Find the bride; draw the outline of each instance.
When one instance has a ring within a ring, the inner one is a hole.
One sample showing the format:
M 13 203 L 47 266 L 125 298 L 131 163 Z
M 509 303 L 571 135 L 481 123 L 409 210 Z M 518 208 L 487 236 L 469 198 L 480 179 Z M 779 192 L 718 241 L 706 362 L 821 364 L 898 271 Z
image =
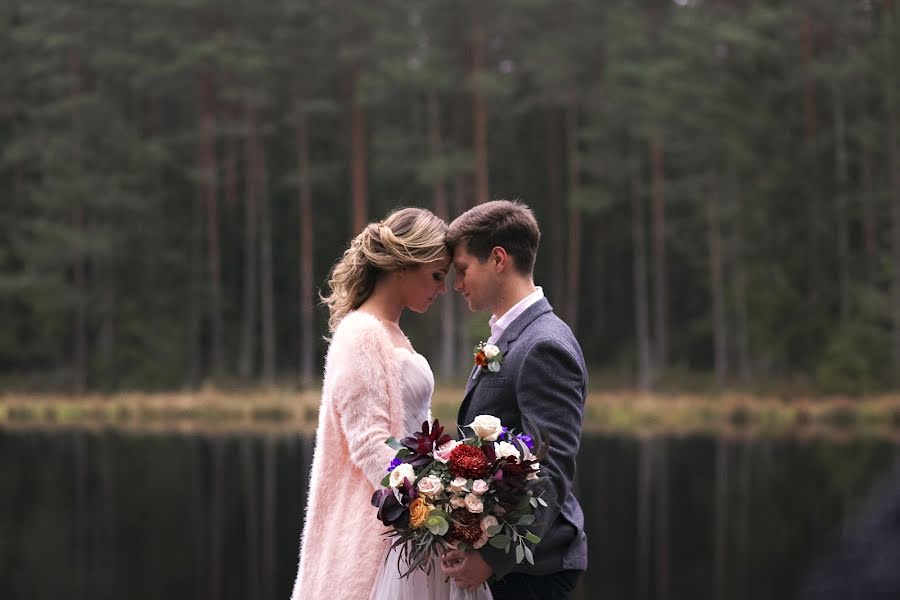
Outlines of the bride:
M 430 420 L 430 401 L 435 382 L 428 361 L 414 350 L 398 324 L 404 308 L 423 314 L 440 294 L 445 292 L 450 259 L 445 240 L 447 224 L 426 209 L 406 208 L 393 213 L 380 223 L 370 223 L 352 242 L 332 270 L 328 284 L 331 291 L 322 297 L 330 312 L 329 327 L 332 334 L 327 356 L 297 577 L 291 600 L 319 598 L 397 600 L 490 599 L 487 587 L 475 593 L 461 591 L 434 566 L 429 576 L 419 570 L 402 579 L 398 567 L 398 550 L 390 551 L 390 541 L 370 502 L 396 452 L 383 442 L 389 437 L 401 437 L 420 428 L 423 421 Z

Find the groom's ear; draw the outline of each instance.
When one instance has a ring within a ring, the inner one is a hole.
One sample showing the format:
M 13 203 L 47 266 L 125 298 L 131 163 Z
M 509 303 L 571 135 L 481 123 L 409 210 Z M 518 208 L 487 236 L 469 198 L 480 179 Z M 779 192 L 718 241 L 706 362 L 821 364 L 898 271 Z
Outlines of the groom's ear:
M 492 250 L 488 260 L 493 268 L 497 271 L 500 272 L 511 266 L 511 258 L 503 247 L 495 246 Z

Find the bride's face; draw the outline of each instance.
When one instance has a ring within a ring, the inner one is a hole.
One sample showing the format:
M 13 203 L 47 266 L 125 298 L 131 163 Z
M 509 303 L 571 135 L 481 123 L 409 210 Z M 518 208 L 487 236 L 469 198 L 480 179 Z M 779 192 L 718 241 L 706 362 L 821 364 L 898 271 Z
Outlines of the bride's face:
M 424 313 L 440 295 L 446 292 L 446 280 L 450 264 L 449 257 L 436 262 L 429 263 L 406 269 L 403 281 L 405 306 L 416 313 Z

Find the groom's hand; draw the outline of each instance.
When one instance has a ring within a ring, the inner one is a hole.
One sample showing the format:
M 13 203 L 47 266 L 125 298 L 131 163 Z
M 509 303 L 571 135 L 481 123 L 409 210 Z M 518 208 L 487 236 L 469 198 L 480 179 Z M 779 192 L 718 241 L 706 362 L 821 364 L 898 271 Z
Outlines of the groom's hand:
M 456 585 L 469 591 L 474 591 L 488 579 L 493 571 L 492 567 L 486 563 L 479 552 L 464 552 L 457 550 L 451 550 L 442 557 L 441 568 L 445 575 L 453 579 Z

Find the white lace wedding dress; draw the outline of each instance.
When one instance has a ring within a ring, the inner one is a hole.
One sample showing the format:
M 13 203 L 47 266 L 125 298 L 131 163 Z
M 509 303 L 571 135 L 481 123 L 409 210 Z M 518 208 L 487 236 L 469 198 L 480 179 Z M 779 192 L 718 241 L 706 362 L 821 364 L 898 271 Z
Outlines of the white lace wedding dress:
M 439 566 L 435 563 L 429 575 L 418 569 L 401 580 L 400 575 L 405 569 L 403 564 L 398 570 L 399 548 L 390 551 L 380 568 L 369 600 L 492 600 L 490 590 L 484 585 L 474 592 L 467 592 L 458 588 L 452 581 L 447 581 Z M 420 354 L 398 347 L 396 351 L 397 359 L 403 363 L 400 370 L 402 375 L 402 390 L 405 413 L 404 434 L 420 431 L 423 422 L 430 419 L 430 403 L 434 388 L 434 378 L 427 360 Z

